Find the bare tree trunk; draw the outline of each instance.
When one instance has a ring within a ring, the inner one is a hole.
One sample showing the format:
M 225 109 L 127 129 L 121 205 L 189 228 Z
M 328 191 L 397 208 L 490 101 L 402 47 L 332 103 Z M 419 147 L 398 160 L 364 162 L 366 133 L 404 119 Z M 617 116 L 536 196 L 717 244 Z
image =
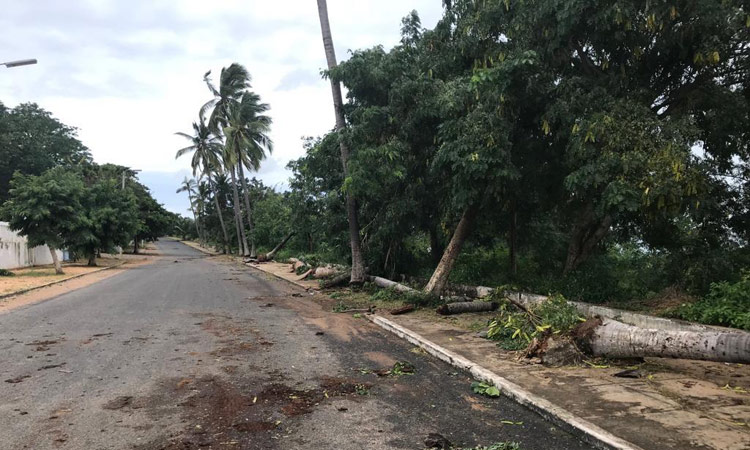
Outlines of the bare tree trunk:
M 233 191 L 233 198 L 235 217 L 238 230 L 237 236 L 239 248 L 238 253 L 243 256 L 248 256 L 248 251 L 247 240 L 242 219 L 242 215 L 241 208 L 234 167 L 230 168 Z
M 293 232 L 290 232 L 278 245 L 267 254 L 266 255 L 266 260 L 271 260 L 275 256 L 277 252 L 281 250 L 292 237 L 297 233 Z
M 447 282 L 452 269 L 464 243 L 470 232 L 470 228 L 474 220 L 477 211 L 476 207 L 471 206 L 465 210 L 457 227 L 452 236 L 451 240 L 446 248 L 440 261 L 428 283 L 424 289 L 425 293 L 436 296 L 440 295 Z
M 580 219 L 573 229 L 568 249 L 568 253 L 563 271 L 564 276 L 576 269 L 588 258 L 595 247 L 609 232 L 612 224 L 612 217 L 607 215 L 599 221 L 595 217 L 593 204 L 587 203 Z
M 437 229 L 435 225 L 431 225 L 429 229 L 430 245 L 430 253 L 432 258 L 435 265 L 439 264 L 441 258 L 444 250 L 440 242 Z
M 352 256 L 352 269 L 350 283 L 359 284 L 364 283 L 365 269 L 360 240 L 356 201 L 350 192 L 346 192 L 346 204 L 349 227 L 351 252 Z M 337 64 L 329 23 L 326 0 L 317 0 L 322 35 L 325 53 L 329 70 L 336 68 Z M 336 131 L 339 132 L 346 128 L 343 109 L 343 100 L 339 83 L 331 79 L 331 86 L 336 119 Z M 348 177 L 348 168 L 349 150 L 345 143 L 340 139 L 340 149 L 344 178 Z
M 251 206 L 249 198 L 249 192 L 246 180 L 244 174 L 244 170 L 241 161 L 238 165 L 239 176 L 242 185 L 247 219 L 248 223 L 248 229 L 250 234 L 249 238 L 250 242 L 250 258 L 256 258 L 256 249 L 254 237 L 254 225 L 252 219 L 252 215 Z M 238 155 L 240 162 L 242 156 Z
M 516 278 L 518 270 L 517 257 L 517 212 L 515 199 L 511 204 L 511 211 L 509 235 L 508 241 L 509 245 L 509 258 L 511 277 Z
M 224 253 L 227 254 L 227 249 L 229 245 L 229 240 L 227 231 L 223 216 L 223 214 L 218 198 L 218 191 L 209 176 L 209 182 L 212 188 L 215 205 L 219 219 L 223 235 L 224 241 L 223 240 Z
M 201 233 L 198 218 L 195 211 L 192 195 L 188 189 L 190 208 L 193 215 L 195 224 L 196 231 L 199 242 L 201 241 Z
M 444 304 L 437 308 L 437 313 L 442 315 L 463 314 L 461 313 L 483 312 L 498 310 L 499 304 L 495 302 L 475 301 L 473 302 L 457 302 Z
M 626 358 L 654 356 L 742 363 L 748 363 L 750 359 L 750 333 L 737 332 L 709 331 L 696 332 L 690 331 L 674 331 L 640 328 L 609 319 L 601 319 L 591 325 L 602 324 L 592 328 L 588 335 L 578 340 L 585 350 L 596 356 L 603 356 L 615 358 Z
M 402 284 L 380 277 L 374 276 L 369 276 L 368 278 L 371 282 L 380 287 L 385 288 L 391 288 L 397 291 L 402 292 L 416 292 L 416 290 L 412 288 Z
M 56 274 L 61 275 L 59 274 L 64 274 L 61 263 L 56 252 L 56 250 L 53 246 L 49 245 L 48 245 L 51 255 Z

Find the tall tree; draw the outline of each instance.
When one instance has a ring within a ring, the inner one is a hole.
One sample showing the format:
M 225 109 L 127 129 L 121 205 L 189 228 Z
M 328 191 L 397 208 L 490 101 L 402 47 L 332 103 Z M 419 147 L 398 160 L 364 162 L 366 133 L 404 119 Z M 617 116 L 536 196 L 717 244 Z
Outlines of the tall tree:
M 224 128 L 228 126 L 230 110 L 240 103 L 242 96 L 250 87 L 250 76 L 245 67 L 237 63 L 232 64 L 221 70 L 218 89 L 212 82 L 210 76 L 210 71 L 204 75 L 204 80 L 214 97 L 201 108 L 202 114 L 211 109 L 211 113 L 208 123 L 210 129 L 216 135 L 222 137 Z M 241 163 L 239 158 L 233 149 L 225 144 L 223 155 L 223 161 L 224 169 L 229 171 L 233 187 L 233 199 L 237 236 L 239 243 L 239 252 L 244 256 L 249 256 L 250 251 L 243 221 L 239 192 L 237 186 L 237 165 Z
M 203 113 L 199 113 L 199 121 L 193 123 L 193 134 L 189 134 L 180 132 L 176 134 L 189 140 L 192 144 L 177 151 L 176 158 L 192 152 L 191 166 L 195 177 L 198 173 L 207 177 L 209 185 L 211 189 L 224 240 L 224 252 L 226 253 L 229 240 L 218 198 L 218 193 L 212 179 L 213 173 L 221 170 L 221 157 L 222 147 L 220 139 L 211 132 L 207 124 Z
M 27 237 L 30 246 L 48 245 L 57 274 L 63 274 L 62 266 L 56 251 L 66 245 L 73 234 L 73 230 L 80 229 L 87 221 L 82 202 L 85 194 L 84 183 L 78 175 L 63 168 L 53 168 L 38 176 L 15 173 L 11 181 L 10 198 L 4 205 L 4 209 L 10 220 L 10 228 Z
M 268 105 L 260 102 L 260 97 L 252 92 L 245 92 L 239 102 L 229 107 L 227 111 L 227 125 L 223 130 L 226 140 L 226 144 L 231 147 L 237 160 L 238 176 L 241 181 L 250 236 L 250 257 L 256 257 L 256 243 L 254 233 L 254 226 L 252 214 L 252 206 L 249 198 L 250 194 L 244 172 L 244 168 L 254 171 L 259 170 L 261 161 L 266 158 L 267 152 L 271 152 L 274 144 L 268 135 L 272 119 L 265 114 L 269 109 Z
M 179 188 L 176 191 L 176 193 L 187 192 L 189 199 L 191 212 L 193 216 L 197 235 L 200 239 L 202 235 L 195 206 L 196 206 L 196 202 L 194 201 L 194 197 L 196 193 L 196 181 L 193 179 L 189 179 L 185 176 Z
M 352 193 L 347 189 L 349 150 L 342 136 L 339 136 L 339 141 L 341 160 L 345 181 L 342 187 L 345 191 L 347 215 L 349 227 L 352 267 L 350 283 L 360 284 L 364 282 L 365 274 L 365 268 L 363 255 L 361 247 L 360 232 L 356 201 Z M 326 0 L 317 0 L 323 42 L 328 69 L 333 71 L 337 66 L 337 62 L 329 22 Z M 336 121 L 336 132 L 342 133 L 346 127 L 340 83 L 331 79 L 331 85 Z

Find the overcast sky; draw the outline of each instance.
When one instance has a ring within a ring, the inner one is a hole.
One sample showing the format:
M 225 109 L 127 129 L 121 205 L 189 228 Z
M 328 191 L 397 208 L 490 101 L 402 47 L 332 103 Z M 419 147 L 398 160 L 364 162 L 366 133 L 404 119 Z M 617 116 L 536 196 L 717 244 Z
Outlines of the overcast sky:
M 79 136 L 99 163 L 114 163 L 144 170 L 139 177 L 170 210 L 185 214 L 188 206 L 187 198 L 174 193 L 180 180 L 189 173 L 189 159 L 174 160 L 175 151 L 187 142 L 172 133 L 179 131 L 189 132 L 201 105 L 211 97 L 201 78 L 209 68 L 217 79 L 220 69 L 236 61 L 246 66 L 253 77 L 253 88 L 271 107 L 275 152 L 262 166 L 259 176 L 268 184 L 284 187 L 290 174 L 284 169 L 288 161 L 304 154 L 300 137 L 322 135 L 334 126 L 330 87 L 319 75 L 325 63 L 315 0 L 162 0 L 47 0 L 19 1 L 3 0 L 0 21 L 0 62 L 37 57 L 39 65 L 0 70 L 0 101 L 11 107 L 23 102 L 36 102 L 67 124 L 79 128 Z M 338 60 L 348 59 L 348 51 L 382 44 L 387 48 L 399 42 L 400 19 L 416 8 L 425 27 L 432 28 L 441 14 L 441 0 L 328 0 L 329 14 Z

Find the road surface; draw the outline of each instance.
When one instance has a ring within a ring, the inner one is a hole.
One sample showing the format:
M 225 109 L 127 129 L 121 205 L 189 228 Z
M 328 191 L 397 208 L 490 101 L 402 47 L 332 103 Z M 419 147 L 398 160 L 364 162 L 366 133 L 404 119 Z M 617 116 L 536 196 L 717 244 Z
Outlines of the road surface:
M 208 257 L 178 242 L 165 240 L 156 243 L 163 255 L 151 264 L 140 266 L 82 289 L 0 315 L 0 449 L 392 449 L 423 449 L 426 436 L 438 432 L 457 446 L 489 445 L 501 441 L 517 441 L 523 449 L 581 449 L 589 447 L 510 400 L 484 398 L 470 392 L 471 378 L 359 318 L 324 312 L 305 292 L 219 257 Z M 414 374 L 385 374 L 398 361 L 408 361 L 414 368 Z

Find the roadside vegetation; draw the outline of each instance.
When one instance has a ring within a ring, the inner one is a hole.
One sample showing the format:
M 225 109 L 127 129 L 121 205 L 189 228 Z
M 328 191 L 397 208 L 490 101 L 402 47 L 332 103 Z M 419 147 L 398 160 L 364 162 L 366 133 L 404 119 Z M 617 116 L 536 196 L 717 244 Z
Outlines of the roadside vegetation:
M 351 207 L 354 203 L 363 263 L 370 275 L 421 280 L 417 288 L 438 297 L 448 283 L 507 287 L 539 293 L 560 293 L 567 298 L 747 329 L 743 271 L 750 266 L 748 207 L 749 109 L 749 12 L 741 2 L 705 3 L 684 2 L 534 2 L 461 0 L 446 2 L 443 17 L 433 29 L 424 29 L 415 11 L 402 20 L 402 42 L 387 50 L 381 46 L 355 51 L 337 66 L 335 57 L 326 74 L 335 91 L 341 83 L 348 90 L 334 131 L 304 141 L 306 154 L 288 165 L 293 174 L 287 191 L 277 192 L 256 179 L 226 180 L 244 164 L 194 156 L 193 165 L 199 175 L 192 194 L 202 241 L 230 248 L 245 245 L 236 238 L 245 230 L 252 245 L 266 252 L 294 233 L 275 259 L 293 257 L 352 266 Z M 202 140 L 218 155 L 230 155 L 226 137 L 227 112 L 218 108 L 218 119 L 194 126 L 195 156 L 202 129 L 214 134 Z M 216 104 L 241 105 L 250 77 L 230 82 L 231 67 L 223 71 L 217 92 L 243 87 L 215 100 Z M 244 206 L 251 221 L 224 233 L 220 223 L 241 223 Z M 260 156 L 266 140 L 254 138 L 244 142 Z M 237 189 L 248 202 L 229 200 Z M 256 168 L 261 157 L 245 162 L 246 169 Z M 328 15 L 320 14 L 325 36 Z
M 93 162 L 89 151 L 77 138 L 75 129 L 62 124 L 48 112 L 33 104 L 23 104 L 9 110 L 0 103 L 0 220 L 8 220 L 11 228 L 26 236 L 31 246 L 49 245 L 57 274 L 63 274 L 63 268 L 54 249 L 68 249 L 75 258 L 84 258 L 91 267 L 97 265 L 97 258 L 101 253 L 114 252 L 117 247 L 124 248 L 130 247 L 137 254 L 139 242 L 154 240 L 163 235 L 171 233 L 177 223 L 177 216 L 165 210 L 151 195 L 148 188 L 135 180 L 133 171 L 126 167 L 109 164 L 100 165 Z

